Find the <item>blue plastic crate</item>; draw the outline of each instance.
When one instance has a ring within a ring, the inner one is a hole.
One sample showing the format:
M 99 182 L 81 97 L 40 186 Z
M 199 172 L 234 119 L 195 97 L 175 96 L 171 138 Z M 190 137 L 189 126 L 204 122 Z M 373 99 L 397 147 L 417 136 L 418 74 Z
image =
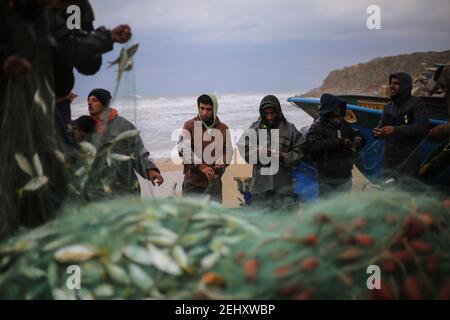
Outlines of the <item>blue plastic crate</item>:
M 293 169 L 293 177 L 295 181 L 294 191 L 296 195 L 298 200 L 304 202 L 309 202 L 318 200 L 319 196 L 319 191 L 317 179 L 317 169 L 311 165 L 304 162 L 303 161 Z

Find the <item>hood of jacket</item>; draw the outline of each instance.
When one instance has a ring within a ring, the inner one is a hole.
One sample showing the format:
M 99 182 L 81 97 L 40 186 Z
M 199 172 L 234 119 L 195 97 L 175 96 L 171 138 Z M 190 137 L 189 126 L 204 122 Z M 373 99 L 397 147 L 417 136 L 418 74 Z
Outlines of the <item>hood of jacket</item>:
M 342 116 L 345 117 L 346 114 L 347 104 L 345 101 L 338 97 L 331 94 L 326 93 L 321 96 L 320 101 L 321 104 L 319 113 L 321 118 L 324 118 L 332 111 L 338 106 L 342 107 L 343 112 Z
M 412 84 L 412 80 L 411 76 L 407 73 L 403 72 L 395 72 L 389 76 L 389 84 L 390 84 L 393 78 L 399 79 L 398 80 L 400 84 L 400 89 L 397 95 L 396 96 L 392 96 L 391 98 L 395 103 L 400 104 L 405 102 L 411 97 L 411 93 L 413 85 Z
M 277 97 L 273 95 L 266 95 L 262 100 L 259 107 L 260 121 L 261 127 L 267 127 L 267 128 L 271 127 L 275 128 L 279 126 L 280 123 L 286 121 L 286 119 L 282 111 L 281 105 Z M 278 116 L 277 122 L 271 126 L 264 121 L 264 117 L 263 112 L 265 108 L 272 108 L 277 112 Z
M 207 94 L 207 96 L 209 96 L 213 102 L 213 106 L 212 104 L 213 110 L 213 117 L 211 122 L 209 123 L 204 122 L 206 121 L 201 120 L 200 112 L 200 108 L 198 106 L 198 120 L 199 118 L 202 122 L 203 126 L 207 129 L 215 127 L 217 120 L 218 108 L 218 104 L 216 96 L 212 94 Z

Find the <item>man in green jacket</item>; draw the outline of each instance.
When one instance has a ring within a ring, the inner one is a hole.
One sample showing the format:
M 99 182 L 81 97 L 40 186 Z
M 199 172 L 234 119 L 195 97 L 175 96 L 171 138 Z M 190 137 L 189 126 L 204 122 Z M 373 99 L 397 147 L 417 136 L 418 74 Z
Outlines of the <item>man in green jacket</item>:
M 111 154 L 117 155 L 106 162 L 101 161 L 97 166 L 95 176 L 100 178 L 111 187 L 112 191 L 119 194 L 134 193 L 138 192 L 138 181 L 134 171 L 152 182 L 152 184 L 160 186 L 164 181 L 159 169 L 151 159 L 149 151 L 144 146 L 142 140 L 139 134 L 128 139 L 124 139 L 114 144 Z M 111 100 L 111 96 L 110 92 L 104 89 L 94 89 L 88 96 L 89 113 L 96 123 L 97 135 L 93 137 L 93 141 L 98 143 L 98 147 L 111 142 L 122 133 L 132 130 L 136 130 L 135 126 L 123 117 L 119 116 L 117 110 L 109 106 Z

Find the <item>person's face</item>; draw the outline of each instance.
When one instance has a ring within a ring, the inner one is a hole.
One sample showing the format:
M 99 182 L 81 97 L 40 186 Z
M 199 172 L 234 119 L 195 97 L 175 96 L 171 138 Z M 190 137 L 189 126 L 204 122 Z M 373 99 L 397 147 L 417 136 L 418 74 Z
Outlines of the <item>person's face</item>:
M 274 124 L 276 120 L 278 115 L 275 109 L 268 107 L 270 108 L 265 108 L 263 111 L 263 116 L 266 123 L 270 124 Z
M 342 107 L 338 106 L 336 107 L 329 113 L 329 117 L 332 119 L 342 118 L 343 112 Z
M 209 121 L 212 119 L 213 113 L 213 108 L 211 105 L 207 104 L 200 103 L 199 108 L 199 113 L 202 120 L 203 121 Z
M 88 99 L 88 107 L 90 115 L 95 116 L 95 115 L 99 115 L 100 113 L 104 112 L 105 109 L 101 102 L 94 96 L 90 96 Z
M 87 133 L 81 130 L 76 127 L 74 127 L 73 132 L 74 137 L 75 141 L 79 143 L 82 142 L 89 141 L 90 139 L 90 135 Z
M 393 78 L 391 79 L 390 88 L 390 95 L 392 96 L 396 96 L 400 91 L 400 83 L 398 79 L 397 78 Z

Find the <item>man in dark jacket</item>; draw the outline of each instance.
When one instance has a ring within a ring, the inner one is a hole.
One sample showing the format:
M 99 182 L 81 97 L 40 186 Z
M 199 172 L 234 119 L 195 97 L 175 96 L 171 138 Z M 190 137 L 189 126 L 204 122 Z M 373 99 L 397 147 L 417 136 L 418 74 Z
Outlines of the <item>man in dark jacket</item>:
M 321 197 L 329 195 L 332 192 L 338 191 L 349 192 L 352 186 L 352 170 L 354 162 L 354 157 L 357 151 L 364 145 L 365 141 L 364 137 L 359 131 L 352 128 L 348 122 L 344 119 L 346 114 L 346 102 L 336 96 L 329 94 L 323 94 L 321 97 L 320 117 L 313 123 L 306 136 L 306 149 L 314 161 L 317 165 L 318 172 L 319 192 Z
M 412 79 L 409 74 L 402 72 L 397 72 L 389 76 L 391 101 L 385 105 L 378 127 L 373 130 L 375 137 L 380 138 L 386 137 L 386 141 L 384 153 L 384 171 L 383 175 L 385 179 L 395 178 L 408 177 L 417 178 L 420 162 L 419 158 L 420 150 L 419 146 L 421 142 L 427 135 L 429 127 L 429 120 L 425 104 L 421 99 L 411 95 L 412 87 Z
M 294 183 L 292 173 L 293 167 L 300 162 L 303 156 L 301 149 L 301 145 L 302 141 L 301 136 L 295 125 L 287 121 L 282 111 L 280 103 L 277 97 L 272 95 L 268 95 L 263 98 L 260 104 L 259 111 L 260 118 L 250 126 L 249 130 L 242 135 L 238 142 L 238 146 L 240 154 L 247 163 L 253 164 L 253 172 L 250 190 L 252 194 L 252 205 L 263 207 L 269 209 L 278 209 L 287 208 L 294 203 Z M 276 139 L 274 142 L 272 138 Z
M 54 87 L 53 82 L 52 53 L 56 47 L 56 42 L 52 32 L 50 15 L 42 0 L 12 0 L 0 2 L 0 139 L 1 143 L 0 162 L 0 238 L 11 234 L 21 227 L 34 227 L 46 222 L 53 217 L 61 206 L 67 194 L 67 183 L 63 166 L 54 155 L 57 148 L 54 135 L 53 100 Z M 30 172 L 26 172 L 17 163 L 18 154 L 25 161 L 36 164 L 32 177 L 39 175 L 42 183 L 28 192 L 17 192 L 33 181 Z
M 93 23 L 95 19 L 93 10 L 88 0 L 50 0 L 48 6 L 52 9 L 53 17 L 53 27 L 56 40 L 58 44 L 54 54 L 53 64 L 55 79 L 55 96 L 56 100 L 55 115 L 56 127 L 65 144 L 70 145 L 74 144 L 71 133 L 71 111 L 70 107 L 71 103 L 70 95 L 74 85 L 74 80 L 73 69 L 75 68 L 80 74 L 87 75 L 94 75 L 100 70 L 102 63 L 102 54 L 106 53 L 113 50 L 113 43 L 126 43 L 131 37 L 131 28 L 127 25 L 121 25 L 111 30 L 104 27 L 94 28 Z M 67 13 L 67 7 L 74 4 L 80 7 L 81 15 L 81 29 L 68 30 L 66 22 L 69 17 Z
M 0 72 L 12 75 L 19 74 L 31 68 L 31 63 L 26 57 L 18 55 L 17 47 L 25 47 L 30 41 L 23 40 L 24 44 L 15 44 L 15 34 L 21 32 L 11 13 L 15 11 L 22 12 L 26 19 L 31 21 L 40 15 L 44 17 L 40 23 L 40 29 L 47 28 L 46 32 L 51 36 L 51 41 L 46 40 L 53 49 L 51 60 L 53 75 L 52 83 L 56 102 L 54 113 L 56 129 L 65 144 L 70 146 L 74 144 L 71 133 L 71 112 L 70 108 L 71 100 L 71 92 L 74 86 L 73 68 L 83 75 L 93 75 L 100 69 L 102 62 L 102 54 L 111 51 L 114 43 L 126 43 L 131 37 L 131 28 L 127 25 L 120 25 L 112 30 L 101 27 L 93 29 L 94 14 L 88 0 L 50 0 L 46 1 L 34 0 L 29 1 L 21 0 L 12 0 L 7 3 L 3 0 L 0 16 L 0 63 L 3 68 Z M 81 8 L 81 29 L 69 30 L 66 23 L 68 16 L 66 12 L 67 7 L 74 4 Z M 0 80 L 0 99 L 2 99 L 6 85 L 1 75 Z M 49 65 L 41 67 L 49 69 Z M 1 105 L 0 107 L 0 119 L 1 117 Z M 43 38 L 36 41 L 43 41 Z M 44 3 L 48 4 L 44 8 Z
M 161 185 L 164 181 L 160 171 L 150 157 L 149 151 L 144 147 L 143 142 L 139 134 L 128 139 L 124 139 L 115 143 L 110 156 L 110 161 L 103 161 L 94 169 L 95 173 L 93 180 L 102 179 L 112 190 L 116 194 L 138 193 L 138 180 L 134 172 L 135 171 L 145 178 L 151 181 L 153 185 Z M 110 92 L 104 89 L 93 89 L 88 97 L 89 113 L 96 123 L 97 135 L 91 139 L 100 146 L 113 141 L 122 133 L 132 130 L 136 130 L 135 126 L 123 117 L 119 116 L 117 110 L 110 107 L 111 96 Z
M 440 138 L 444 139 L 450 137 L 450 63 L 438 69 L 436 73 L 435 77 L 437 84 L 437 86 L 441 88 L 445 93 L 448 112 L 448 119 L 447 123 L 436 126 L 430 131 L 430 135 L 436 138 Z
M 233 155 L 232 143 L 229 131 L 227 125 L 220 121 L 218 115 L 218 105 L 217 98 L 211 94 L 204 94 L 197 98 L 198 115 L 192 119 L 185 122 L 183 126 L 183 131 L 178 144 L 180 156 L 183 160 L 184 171 L 183 194 L 209 195 L 214 200 L 218 202 L 222 202 L 222 182 L 221 180 L 226 168 L 231 162 Z

